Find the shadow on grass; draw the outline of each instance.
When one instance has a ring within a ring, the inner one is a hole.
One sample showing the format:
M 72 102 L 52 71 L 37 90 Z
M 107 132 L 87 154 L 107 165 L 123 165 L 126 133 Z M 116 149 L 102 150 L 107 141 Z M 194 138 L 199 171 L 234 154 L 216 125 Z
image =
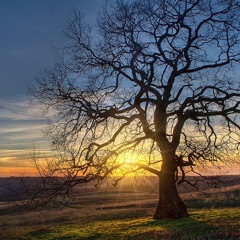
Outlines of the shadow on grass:
M 233 227 L 224 226 L 220 223 L 218 223 L 216 219 L 214 220 L 208 219 L 208 217 L 204 220 L 199 220 L 193 215 L 186 218 L 169 220 L 153 220 L 146 223 L 141 224 L 140 228 L 150 229 L 143 238 L 143 234 L 133 235 L 135 236 L 131 239 L 187 239 L 226 239 L 239 240 L 237 225 L 233 230 Z M 165 231 L 158 231 L 159 227 L 165 229 Z
M 177 220 L 171 220 L 165 221 L 167 220 L 161 221 L 157 220 L 152 223 L 152 226 L 160 225 L 167 229 L 169 234 L 169 237 L 173 237 L 179 239 L 181 235 L 181 239 L 189 239 L 191 235 L 191 238 L 204 237 L 209 234 L 212 235 L 211 233 L 216 231 L 217 233 L 218 229 L 203 222 L 201 222 L 197 220 L 190 216 L 186 218 Z
M 33 228 L 23 232 L 22 238 L 5 238 L 8 239 L 30 239 L 61 240 L 76 239 L 80 240 L 87 239 L 101 239 L 108 240 L 112 239 L 116 240 L 145 239 L 153 240 L 160 239 L 166 239 L 179 240 L 184 239 L 188 240 L 195 239 L 224 239 L 239 240 L 239 221 L 240 219 L 239 208 L 225 208 L 227 209 L 201 210 L 203 211 L 198 210 L 190 212 L 190 216 L 186 218 L 170 220 L 155 220 L 150 217 L 143 216 L 133 217 L 129 211 L 127 217 L 124 212 L 125 219 L 119 212 L 118 219 L 112 216 L 106 217 L 108 216 L 99 216 L 86 223 L 80 221 L 66 222 L 59 224 L 46 225 L 40 228 Z

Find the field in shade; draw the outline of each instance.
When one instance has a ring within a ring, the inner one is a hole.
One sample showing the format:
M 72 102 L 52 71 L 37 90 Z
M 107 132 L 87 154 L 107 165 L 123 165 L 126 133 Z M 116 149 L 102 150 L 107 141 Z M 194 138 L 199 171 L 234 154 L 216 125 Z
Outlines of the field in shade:
M 71 207 L 65 207 L 61 209 L 50 209 L 46 207 L 40 211 L 33 210 L 22 214 L 22 208 L 15 205 L 20 195 L 16 192 L 12 192 L 11 189 L 18 188 L 19 182 L 18 178 L 0 178 L 0 239 L 116 239 L 215 239 L 239 239 L 240 233 L 240 176 L 224 176 L 224 182 L 219 184 L 216 182 L 209 186 L 199 183 L 203 192 L 198 192 L 191 188 L 187 188 L 181 187 L 179 190 L 184 201 L 188 207 L 190 216 L 187 218 L 176 220 L 153 220 L 152 216 L 156 207 L 158 199 L 157 189 L 157 179 L 152 177 L 127 178 L 116 187 L 112 187 L 111 182 L 104 183 L 99 189 L 95 189 L 93 186 L 87 185 L 75 189 L 76 200 L 71 203 Z

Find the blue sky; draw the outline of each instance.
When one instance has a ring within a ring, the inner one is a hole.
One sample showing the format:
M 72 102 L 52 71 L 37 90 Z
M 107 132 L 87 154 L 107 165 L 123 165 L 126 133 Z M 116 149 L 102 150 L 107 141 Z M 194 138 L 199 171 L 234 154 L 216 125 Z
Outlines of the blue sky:
M 42 116 L 39 105 L 30 106 L 27 97 L 27 86 L 34 83 L 40 71 L 46 67 L 51 67 L 55 61 L 56 57 L 56 47 L 61 47 L 63 32 L 66 27 L 66 19 L 72 11 L 74 7 L 82 9 L 88 21 L 93 22 L 104 0 L 34 0 L 2 0 L 0 3 L 0 30 L 1 34 L 0 49 L 1 64 L 0 65 L 0 151 L 0 177 L 6 176 L 17 175 L 23 172 L 27 175 L 30 173 L 31 166 L 29 161 L 34 148 L 43 155 L 48 153 L 49 145 L 47 140 L 42 133 L 46 127 L 46 117 Z
M 63 32 L 66 27 L 66 18 L 71 14 L 74 7 L 81 9 L 85 14 L 87 21 L 94 22 L 98 11 L 106 0 L 0 0 L 0 30 L 1 34 L 0 47 L 0 56 L 1 60 L 0 69 L 0 169 L 0 177 L 16 175 L 23 173 L 30 175 L 32 167 L 30 160 L 34 149 L 43 156 L 48 156 L 49 152 L 49 142 L 42 132 L 46 129 L 46 117 L 42 116 L 40 108 L 37 104 L 30 106 L 26 94 L 28 85 L 34 83 L 40 72 L 46 67 L 51 67 L 54 63 L 56 59 L 56 48 L 61 47 L 61 43 L 63 39 Z

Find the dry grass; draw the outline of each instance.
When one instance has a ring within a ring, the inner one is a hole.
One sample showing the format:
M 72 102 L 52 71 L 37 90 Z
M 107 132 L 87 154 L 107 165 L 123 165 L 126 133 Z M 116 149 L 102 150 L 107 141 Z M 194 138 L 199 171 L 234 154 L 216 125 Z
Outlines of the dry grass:
M 157 193 L 151 190 L 145 191 L 135 188 L 121 188 L 96 191 L 87 191 L 71 205 L 76 208 L 53 209 L 43 212 L 32 211 L 21 215 L 18 214 L 20 209 L 13 210 L 8 202 L 4 201 L 0 202 L 0 239 L 20 239 L 24 240 L 29 239 L 112 239 L 205 239 L 239 239 L 240 233 L 240 185 L 237 180 L 235 184 L 219 189 L 209 189 L 204 193 L 190 192 L 182 191 L 182 196 L 190 211 L 190 217 L 178 220 L 153 220 L 152 216 L 156 206 L 158 198 Z

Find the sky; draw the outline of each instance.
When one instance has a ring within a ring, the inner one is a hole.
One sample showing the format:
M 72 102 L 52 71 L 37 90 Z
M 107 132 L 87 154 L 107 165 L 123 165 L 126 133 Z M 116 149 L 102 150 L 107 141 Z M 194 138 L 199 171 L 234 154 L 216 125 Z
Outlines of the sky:
M 10 176 L 29 175 L 33 174 L 31 160 L 34 151 L 41 153 L 41 156 L 48 156 L 50 147 L 50 141 L 44 137 L 43 131 L 46 129 L 47 124 L 46 117 L 42 113 L 38 104 L 30 105 L 27 89 L 29 85 L 36 83 L 36 79 L 40 74 L 41 70 L 52 66 L 57 58 L 56 53 L 56 48 L 62 47 L 63 32 L 66 28 L 66 19 L 72 12 L 74 8 L 81 9 L 85 15 L 87 21 L 94 22 L 97 14 L 104 0 L 19 0 L 1 0 L 0 5 L 0 30 L 1 34 L 0 47 L 0 56 L 1 60 L 0 69 L 0 177 Z
M 63 32 L 66 28 L 66 19 L 72 12 L 74 7 L 80 9 L 85 13 L 86 20 L 93 23 L 98 12 L 105 0 L 2 0 L 0 2 L 0 30 L 1 34 L 0 47 L 0 56 L 1 60 L 0 69 L 0 177 L 26 175 L 34 175 L 33 166 L 31 162 L 33 152 L 39 153 L 43 156 L 49 156 L 50 142 L 43 133 L 47 126 L 46 116 L 43 116 L 39 105 L 35 104 L 30 105 L 27 94 L 27 89 L 29 85 L 36 83 L 36 79 L 40 74 L 41 70 L 52 66 L 57 58 L 56 49 L 62 46 L 63 36 Z

